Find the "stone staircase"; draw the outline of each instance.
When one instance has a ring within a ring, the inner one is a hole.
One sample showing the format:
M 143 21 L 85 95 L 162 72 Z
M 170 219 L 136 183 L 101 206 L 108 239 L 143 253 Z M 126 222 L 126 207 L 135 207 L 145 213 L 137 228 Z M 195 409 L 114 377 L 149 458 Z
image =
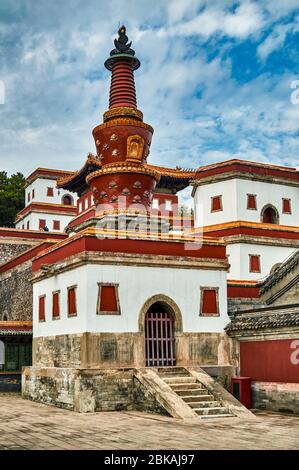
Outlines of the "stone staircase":
M 158 376 L 198 415 L 203 419 L 231 417 L 235 417 L 236 416 L 218 401 L 214 397 L 205 386 L 198 381 L 190 374 L 188 370 L 183 367 L 159 367 L 157 371 Z

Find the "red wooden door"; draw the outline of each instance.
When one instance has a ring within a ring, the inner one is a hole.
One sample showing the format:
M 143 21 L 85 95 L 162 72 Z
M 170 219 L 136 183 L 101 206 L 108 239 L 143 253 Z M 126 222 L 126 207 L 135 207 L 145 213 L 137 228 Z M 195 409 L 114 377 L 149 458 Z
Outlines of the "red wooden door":
M 145 319 L 146 366 L 171 366 L 175 365 L 175 349 L 174 326 L 173 318 L 168 312 L 148 312 Z

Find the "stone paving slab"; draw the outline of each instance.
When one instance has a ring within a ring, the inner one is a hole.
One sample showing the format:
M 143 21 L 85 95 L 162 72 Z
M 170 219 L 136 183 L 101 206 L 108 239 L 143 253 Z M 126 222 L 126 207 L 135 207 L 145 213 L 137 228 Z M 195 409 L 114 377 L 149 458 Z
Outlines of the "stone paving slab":
M 186 449 L 190 450 L 219 449 L 299 449 L 299 417 L 274 413 L 256 412 L 258 420 L 249 422 L 242 421 L 236 418 L 219 418 L 208 421 L 191 420 L 187 421 L 182 421 L 171 418 L 139 412 L 110 412 L 81 414 L 24 400 L 17 394 L 0 394 L 0 450 L 39 450 L 61 450 L 92 450 L 96 449 L 107 450 L 113 449 L 128 450 L 163 450 Z

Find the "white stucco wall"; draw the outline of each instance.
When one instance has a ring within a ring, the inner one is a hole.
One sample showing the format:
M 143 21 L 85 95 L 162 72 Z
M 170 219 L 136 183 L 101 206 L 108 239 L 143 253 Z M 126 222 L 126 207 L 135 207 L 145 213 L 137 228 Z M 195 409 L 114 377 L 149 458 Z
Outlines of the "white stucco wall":
M 25 190 L 25 207 L 31 202 L 41 202 L 57 204 L 61 204 L 62 198 L 65 195 L 71 195 L 74 201 L 74 205 L 76 205 L 77 199 L 77 195 L 68 191 L 61 189 L 56 188 L 56 180 L 44 178 L 36 178 Z M 47 196 L 47 188 L 49 187 L 53 188 L 54 196 Z M 32 191 L 34 189 L 34 197 L 32 200 Z M 28 193 L 30 193 L 30 200 L 28 203 Z
M 285 185 L 236 178 L 230 180 L 203 185 L 198 187 L 194 196 L 195 218 L 195 225 L 197 227 L 222 223 L 239 220 L 255 222 L 260 222 L 261 211 L 265 205 L 272 204 L 278 210 L 280 218 L 280 224 L 285 225 L 298 226 L 299 222 L 299 188 Z M 215 212 L 211 212 L 211 197 L 222 195 L 223 211 Z M 247 194 L 257 194 L 257 210 L 247 210 Z M 291 199 L 292 214 L 282 214 L 282 198 Z
M 183 332 L 221 332 L 228 322 L 227 309 L 226 271 L 220 271 L 168 268 L 156 268 L 152 267 L 87 265 L 38 282 L 33 285 L 33 313 L 34 337 L 86 332 L 137 332 L 139 312 L 146 301 L 154 295 L 163 294 L 169 297 L 177 304 L 181 311 L 183 319 Z M 96 311 L 98 291 L 98 282 L 119 283 L 119 296 L 121 315 L 97 315 Z M 219 297 L 220 317 L 205 317 L 199 316 L 200 302 L 200 291 L 200 287 L 219 287 Z M 67 287 L 74 285 L 77 284 L 77 317 L 67 318 Z M 60 320 L 52 320 L 52 292 L 60 289 Z M 46 323 L 38 322 L 38 306 L 39 296 L 46 293 Z
M 237 220 L 237 206 L 235 202 L 237 197 L 236 190 L 236 180 L 229 180 L 221 182 L 205 185 L 197 187 L 194 199 L 194 205 L 195 227 L 200 227 L 208 225 L 218 224 L 233 220 Z M 222 199 L 223 211 L 211 212 L 211 197 L 222 195 Z
M 237 243 L 227 245 L 227 253 L 229 256 L 229 262 L 231 266 L 230 271 L 228 274 L 228 279 L 239 280 L 255 280 L 262 279 L 268 275 L 275 264 L 281 263 L 293 253 L 296 249 L 290 247 L 272 246 L 253 244 Z M 261 273 L 251 273 L 249 270 L 249 255 L 260 255 Z
M 58 213 L 56 214 L 50 213 L 32 212 L 27 215 L 15 225 L 17 229 L 22 229 L 24 224 L 24 229 L 27 229 L 27 223 L 29 220 L 29 230 L 39 230 L 39 219 L 43 219 L 46 220 L 46 224 L 49 229 L 49 231 L 54 232 L 63 232 L 65 228 L 74 217 L 69 215 L 61 215 Z M 60 221 L 60 230 L 53 230 L 53 221 L 55 220 Z

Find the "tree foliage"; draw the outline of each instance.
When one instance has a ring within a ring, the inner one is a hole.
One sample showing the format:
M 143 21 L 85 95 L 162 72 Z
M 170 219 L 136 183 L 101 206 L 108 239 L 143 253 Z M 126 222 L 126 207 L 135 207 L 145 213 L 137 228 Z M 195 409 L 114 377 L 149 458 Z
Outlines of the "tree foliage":
M 1 170 L 0 175 L 0 227 L 14 227 L 14 222 L 16 215 L 24 206 L 25 188 L 24 190 L 25 182 L 25 178 L 23 174 L 19 172 L 8 177 L 7 172 Z

